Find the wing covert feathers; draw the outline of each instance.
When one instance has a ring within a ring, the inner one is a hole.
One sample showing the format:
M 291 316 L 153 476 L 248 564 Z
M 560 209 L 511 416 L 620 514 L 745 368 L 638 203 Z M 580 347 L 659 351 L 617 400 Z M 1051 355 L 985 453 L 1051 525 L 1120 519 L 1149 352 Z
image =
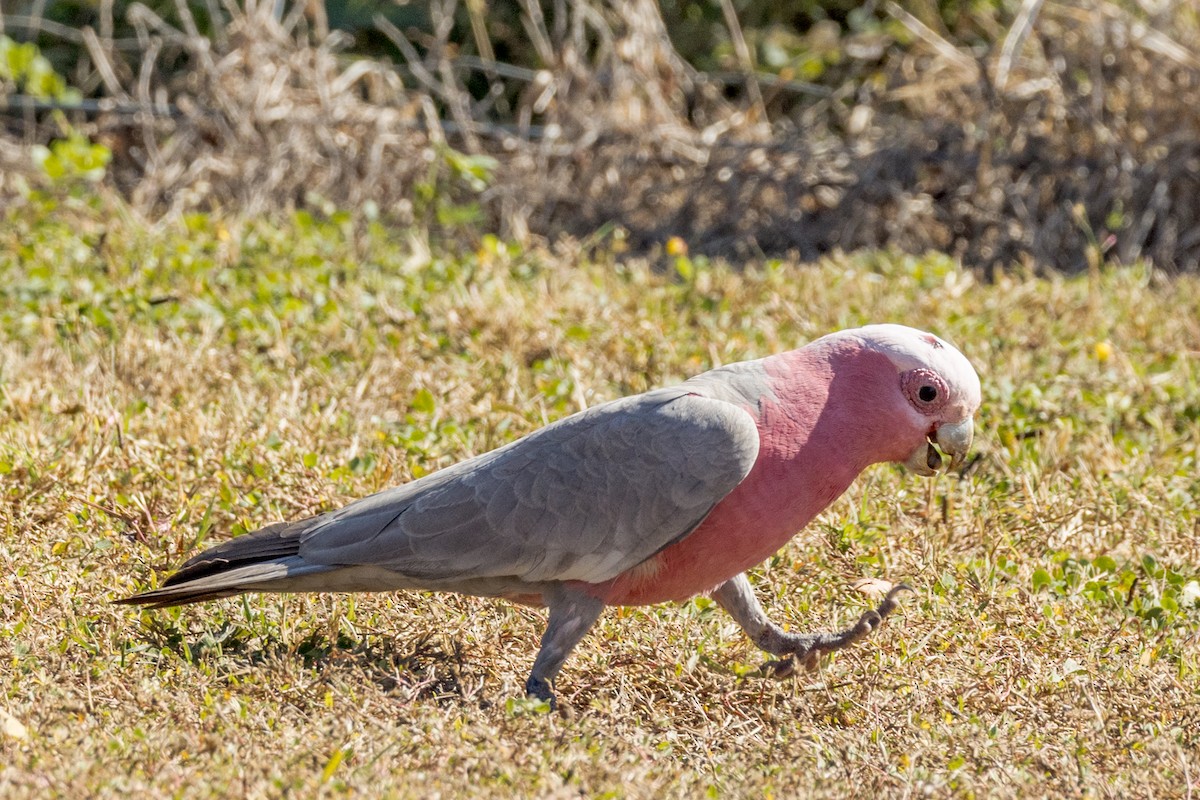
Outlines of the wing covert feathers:
M 607 403 L 555 423 L 509 445 L 406 485 L 388 490 L 323 517 L 301 534 L 300 554 L 307 562 L 327 564 L 376 564 L 409 575 L 433 578 L 511 576 L 530 583 L 551 580 L 604 581 L 629 569 L 687 533 L 750 472 L 758 452 L 757 427 L 749 413 L 736 405 L 690 393 L 678 386 Z
M 278 523 L 213 547 L 190 559 L 157 590 L 119 601 L 160 606 L 194 602 L 255 590 L 255 583 L 284 588 L 295 577 L 363 566 L 436 588 L 525 585 L 568 580 L 602 582 L 632 568 L 692 531 L 749 472 L 759 452 L 756 422 L 745 409 L 730 402 L 704 397 L 685 385 L 612 401 L 556 422 L 516 442 L 412 482 L 357 501 L 341 509 L 294 523 Z

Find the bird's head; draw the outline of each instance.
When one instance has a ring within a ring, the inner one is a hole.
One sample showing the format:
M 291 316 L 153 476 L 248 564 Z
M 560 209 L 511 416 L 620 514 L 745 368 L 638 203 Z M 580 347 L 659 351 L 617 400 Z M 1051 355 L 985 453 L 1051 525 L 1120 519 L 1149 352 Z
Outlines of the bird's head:
M 932 334 L 897 324 L 878 324 L 833 334 L 843 342 L 853 343 L 853 350 L 874 356 L 872 361 L 885 356 L 895 373 L 883 365 L 882 385 L 875 384 L 873 390 L 882 394 L 870 400 L 879 413 L 877 418 L 887 428 L 888 460 L 900 461 L 919 475 L 934 475 L 943 468 L 943 455 L 948 457 L 950 470 L 961 466 L 973 442 L 973 417 L 981 404 L 981 385 L 974 368 L 959 350 Z

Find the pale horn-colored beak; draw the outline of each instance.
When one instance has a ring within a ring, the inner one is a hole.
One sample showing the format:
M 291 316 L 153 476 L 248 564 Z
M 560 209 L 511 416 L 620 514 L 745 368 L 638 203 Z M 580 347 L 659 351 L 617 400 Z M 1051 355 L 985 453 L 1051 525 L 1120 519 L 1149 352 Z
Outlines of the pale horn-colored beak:
M 963 464 L 973 442 L 973 420 L 969 417 L 960 422 L 940 425 L 932 437 L 913 451 L 905 463 L 908 468 L 918 474 L 928 476 L 937 474 L 943 465 L 942 454 L 950 456 L 949 470 L 954 470 Z
M 968 417 L 961 422 L 941 425 L 936 432 L 935 437 L 938 448 L 945 454 L 950 456 L 949 470 L 957 469 L 963 465 L 972 445 L 974 430 L 972 417 Z

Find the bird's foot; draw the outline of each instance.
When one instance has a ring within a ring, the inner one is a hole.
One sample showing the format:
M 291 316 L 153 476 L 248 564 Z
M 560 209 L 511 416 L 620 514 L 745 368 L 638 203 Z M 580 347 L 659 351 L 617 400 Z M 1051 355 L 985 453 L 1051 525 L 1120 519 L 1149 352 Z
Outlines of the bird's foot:
M 877 608 L 863 613 L 856 624 L 837 633 L 783 634 L 785 643 L 781 650 L 782 658 L 765 662 L 758 671 L 760 676 L 780 679 L 792 676 L 798 665 L 809 671 L 816 670 L 822 656 L 848 647 L 864 639 L 880 625 L 899 605 L 897 597 L 903 591 L 915 591 L 908 584 L 900 583 L 891 589 Z
M 526 693 L 527 697 L 543 701 L 547 703 L 551 711 L 557 710 L 557 703 L 551 683 L 543 678 L 531 675 L 526 684 Z

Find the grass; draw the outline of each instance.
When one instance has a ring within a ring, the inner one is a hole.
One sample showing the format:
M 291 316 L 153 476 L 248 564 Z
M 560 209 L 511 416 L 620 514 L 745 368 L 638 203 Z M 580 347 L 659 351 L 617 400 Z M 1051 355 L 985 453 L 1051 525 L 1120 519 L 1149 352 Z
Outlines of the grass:
M 1200 469 L 1200 280 L 1127 268 L 1071 279 L 1009 274 L 988 285 L 944 258 L 877 254 L 836 257 L 814 265 L 763 261 L 735 270 L 679 255 L 657 266 L 617 264 L 607 242 L 523 252 L 491 239 L 456 254 L 345 215 L 243 225 L 208 215 L 151 227 L 107 200 L 33 197 L 0 223 L 0 796 L 55 796 L 734 797 L 945 795 L 1192 796 L 1200 785 Z M 753 577 L 770 613 L 793 631 L 847 624 L 873 601 L 849 588 L 860 576 L 908 580 L 919 589 L 871 640 L 799 679 L 775 682 L 748 676 L 764 659 L 710 601 L 609 611 L 568 663 L 560 680 L 561 716 L 519 698 L 542 624 L 537 611 L 451 595 L 255 596 L 148 614 L 109 602 L 152 585 L 200 545 L 279 519 L 311 514 L 496 446 L 589 403 L 679 380 L 713 365 L 789 349 L 837 327 L 894 320 L 935 331 L 957 343 L 976 364 L 985 385 L 976 459 L 962 477 L 920 478 L 879 465 Z

